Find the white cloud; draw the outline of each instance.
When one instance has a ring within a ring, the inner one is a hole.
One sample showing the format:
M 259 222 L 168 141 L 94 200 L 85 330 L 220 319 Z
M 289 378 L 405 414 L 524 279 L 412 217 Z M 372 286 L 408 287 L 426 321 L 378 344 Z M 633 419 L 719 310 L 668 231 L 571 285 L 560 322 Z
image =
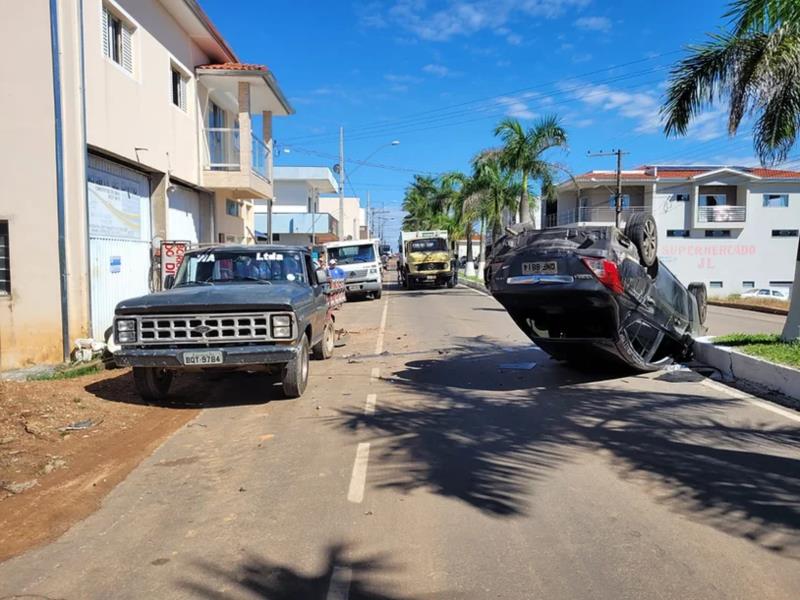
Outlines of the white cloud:
M 358 12 L 359 23 L 365 27 L 375 28 L 396 25 L 420 39 L 428 41 L 446 41 L 458 36 L 468 36 L 483 30 L 508 31 L 507 24 L 512 20 L 521 17 L 555 18 L 570 9 L 581 8 L 587 5 L 592 0 L 439 0 L 435 2 L 426 0 L 394 0 L 387 10 L 376 3 L 370 3 Z
M 586 17 L 582 17 L 575 20 L 574 25 L 580 29 L 591 31 L 609 32 L 611 30 L 612 24 L 611 20 L 606 17 L 596 16 L 590 16 Z
M 514 96 L 502 96 L 495 99 L 494 104 L 503 108 L 505 116 L 526 120 L 534 119 L 537 115 L 530 108 L 528 103 L 524 101 L 534 97 L 538 95 L 532 92 L 528 92 Z
M 422 67 L 422 71 L 440 78 L 446 77 L 451 74 L 450 70 L 446 66 L 439 64 L 428 64 Z
M 515 34 L 511 33 L 513 34 L 509 34 L 506 38 L 506 40 L 509 44 L 517 46 L 521 44 L 523 40 L 522 36 Z

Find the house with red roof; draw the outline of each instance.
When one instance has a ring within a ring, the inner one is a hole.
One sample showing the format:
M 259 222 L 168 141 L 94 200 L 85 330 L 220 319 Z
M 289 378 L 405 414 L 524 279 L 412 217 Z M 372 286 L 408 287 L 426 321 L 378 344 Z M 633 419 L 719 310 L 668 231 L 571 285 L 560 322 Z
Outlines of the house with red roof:
M 65 359 L 77 338 L 107 339 L 117 301 L 159 288 L 164 267 L 174 264 L 183 245 L 162 246 L 163 241 L 203 244 L 223 242 L 250 243 L 255 242 L 254 201 L 274 198 L 272 119 L 294 113 L 271 68 L 242 61 L 195 0 L 55 0 L 51 2 L 19 2 L 4 15 L 3 44 L 6 56 L 24 56 L 24 64 L 12 59 L 2 65 L 3 90 L 0 105 L 9 118 L 3 128 L 3 192 L 0 196 L 0 370 Z
M 646 212 L 653 215 L 658 226 L 660 259 L 686 284 L 693 281 L 705 281 L 710 295 L 723 296 L 761 287 L 784 288 L 788 295 L 793 280 L 800 227 L 800 171 L 724 165 L 647 165 L 622 172 L 622 224 L 634 212 Z M 590 171 L 564 181 L 557 188 L 557 204 L 542 208 L 543 227 L 594 225 L 614 225 L 616 213 L 616 171 Z

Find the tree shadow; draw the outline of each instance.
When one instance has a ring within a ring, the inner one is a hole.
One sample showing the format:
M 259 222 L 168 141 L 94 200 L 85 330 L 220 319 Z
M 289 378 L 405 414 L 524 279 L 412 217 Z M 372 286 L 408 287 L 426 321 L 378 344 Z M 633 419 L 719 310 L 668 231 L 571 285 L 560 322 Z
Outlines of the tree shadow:
M 170 408 L 183 409 L 193 409 L 262 404 L 266 402 L 285 399 L 276 377 L 265 373 L 250 373 L 239 371 L 221 373 L 177 373 L 169 397 L 156 405 Z M 155 405 L 144 400 L 137 394 L 131 370 L 128 370 L 115 377 L 97 381 L 84 386 L 86 391 L 104 400 L 139 405 Z
M 737 425 L 730 424 L 727 415 L 734 405 L 731 400 L 697 394 L 691 382 L 664 388 L 654 382 L 649 392 L 630 393 L 627 378 L 615 379 L 569 370 L 538 354 L 540 364 L 531 370 L 510 371 L 500 368 L 511 356 L 526 359 L 526 352 L 471 351 L 464 349 L 438 358 L 410 361 L 389 379 L 397 390 L 383 395 L 380 407 L 373 415 L 354 410 L 343 412 L 334 423 L 348 431 L 374 434 L 369 478 L 375 486 L 408 492 L 422 488 L 466 503 L 490 515 L 506 518 L 525 515 L 538 484 L 582 454 L 604 450 L 611 468 L 676 513 L 796 559 L 800 556 L 800 427 L 770 426 L 737 418 Z
M 321 569 L 311 573 L 304 573 L 290 566 L 255 555 L 246 556 L 234 570 L 226 571 L 213 563 L 201 562 L 196 565 L 202 572 L 201 580 L 212 580 L 213 584 L 196 581 L 183 581 L 181 586 L 193 595 L 210 599 L 222 599 L 245 593 L 249 596 L 271 600 L 323 600 L 330 597 L 347 598 L 354 600 L 395 600 L 410 598 L 407 594 L 399 595 L 380 580 L 399 571 L 398 565 L 391 563 L 385 554 L 374 554 L 354 559 L 352 549 L 345 544 L 337 543 L 326 548 L 324 563 Z M 338 595 L 328 590 L 346 591 Z

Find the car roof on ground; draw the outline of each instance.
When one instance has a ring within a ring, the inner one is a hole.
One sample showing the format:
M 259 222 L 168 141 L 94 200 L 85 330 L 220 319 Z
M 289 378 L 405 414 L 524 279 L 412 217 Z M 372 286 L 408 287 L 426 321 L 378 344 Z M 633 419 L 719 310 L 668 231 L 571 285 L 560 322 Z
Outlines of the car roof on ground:
M 207 251 L 249 252 L 295 252 L 310 253 L 307 248 L 300 246 L 278 245 L 274 244 L 232 245 L 225 245 L 221 244 L 210 247 L 193 249 L 189 252 L 193 253 Z

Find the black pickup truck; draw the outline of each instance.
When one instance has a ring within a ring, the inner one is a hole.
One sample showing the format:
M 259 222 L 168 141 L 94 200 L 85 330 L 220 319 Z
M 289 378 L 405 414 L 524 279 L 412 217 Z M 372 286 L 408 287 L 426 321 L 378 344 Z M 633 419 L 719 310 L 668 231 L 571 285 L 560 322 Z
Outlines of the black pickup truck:
M 115 310 L 114 335 L 119 349 L 114 355 L 117 365 L 132 367 L 136 389 L 145 400 L 160 400 L 166 397 L 176 371 L 199 370 L 266 370 L 280 375 L 284 394 L 291 398 L 302 396 L 307 384 L 310 352 L 318 359 L 330 359 L 334 346 L 334 327 L 325 292 L 326 271 L 314 269 L 310 254 L 304 248 L 270 245 L 212 247 L 187 253 L 176 276 L 167 278 L 164 291 L 119 302 Z

